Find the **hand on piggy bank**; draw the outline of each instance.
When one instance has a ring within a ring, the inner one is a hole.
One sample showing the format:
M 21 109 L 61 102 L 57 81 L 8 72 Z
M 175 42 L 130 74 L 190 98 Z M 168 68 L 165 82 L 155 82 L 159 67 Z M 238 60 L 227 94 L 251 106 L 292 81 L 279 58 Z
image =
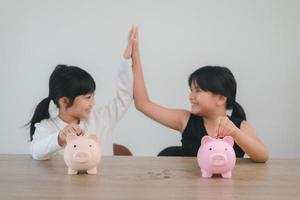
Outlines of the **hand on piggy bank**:
M 101 157 L 101 152 L 99 144 L 99 142 L 96 135 L 92 134 L 87 136 L 78 136 L 70 134 L 69 136 L 68 134 L 66 141 L 68 142 L 64 151 L 64 158 L 65 162 L 68 167 L 68 174 L 77 174 L 79 170 L 80 171 L 85 171 L 89 174 L 96 174 L 97 172 L 97 167 L 100 161 Z
M 220 174 L 224 178 L 231 178 L 232 174 L 231 170 L 235 167 L 236 157 L 235 152 L 233 148 L 234 142 L 233 138 L 230 136 L 226 136 L 222 139 L 217 139 L 210 136 L 204 136 L 201 141 L 201 145 L 198 151 L 197 157 L 198 163 L 201 169 L 202 177 L 210 178 L 214 174 Z

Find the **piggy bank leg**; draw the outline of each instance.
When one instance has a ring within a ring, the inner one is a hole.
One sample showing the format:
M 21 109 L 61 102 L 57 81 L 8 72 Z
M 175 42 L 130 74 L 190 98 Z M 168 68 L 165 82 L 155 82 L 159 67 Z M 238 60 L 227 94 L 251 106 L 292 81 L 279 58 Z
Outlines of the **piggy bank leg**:
M 87 170 L 87 173 L 90 174 L 97 174 L 97 168 L 96 167 L 89 170 Z
M 68 168 L 68 174 L 71 175 L 75 175 L 79 172 L 78 171 L 71 168 Z
M 212 176 L 212 174 L 204 170 L 201 170 L 202 174 L 202 177 L 209 178 L 213 177 Z
M 231 178 L 232 177 L 232 173 L 230 170 L 229 172 L 223 173 L 221 174 L 223 178 Z

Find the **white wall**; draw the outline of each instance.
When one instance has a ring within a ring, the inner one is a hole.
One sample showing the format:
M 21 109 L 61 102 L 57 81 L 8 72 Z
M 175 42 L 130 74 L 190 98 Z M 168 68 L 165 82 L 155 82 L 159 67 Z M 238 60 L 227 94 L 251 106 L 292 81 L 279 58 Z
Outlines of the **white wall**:
M 158 1 L 121 0 L 117 1 L 76 1 L 72 0 L 42 1 L 0 0 L 0 89 L 1 93 L 0 106 L 1 113 L 0 117 L 1 127 L 0 153 L 29 153 L 29 132 L 21 126 L 29 120 L 35 106 L 40 100 L 48 95 L 48 78 L 57 63 L 62 63 L 79 66 L 90 72 L 97 82 L 97 95 L 98 105 L 107 102 L 113 97 L 116 79 L 116 68 L 126 43 L 127 32 L 131 24 L 135 23 L 140 26 L 141 47 L 145 77 L 150 95 L 154 101 L 168 107 L 189 109 L 187 77 L 197 68 L 204 65 L 220 65 L 229 67 L 235 75 L 238 83 L 238 101 L 242 104 L 259 137 L 264 141 L 269 148 L 272 158 L 300 158 L 299 144 L 300 140 L 299 124 L 300 107 L 299 81 L 300 67 L 300 27 L 299 1 L 260 0 L 244 1 L 235 0 L 229 1 L 210 0 L 204 1 Z M 136 111 L 133 105 L 115 130 L 115 141 L 129 147 L 135 155 L 155 155 L 164 147 L 180 144 L 180 135 L 174 131 L 157 124 Z

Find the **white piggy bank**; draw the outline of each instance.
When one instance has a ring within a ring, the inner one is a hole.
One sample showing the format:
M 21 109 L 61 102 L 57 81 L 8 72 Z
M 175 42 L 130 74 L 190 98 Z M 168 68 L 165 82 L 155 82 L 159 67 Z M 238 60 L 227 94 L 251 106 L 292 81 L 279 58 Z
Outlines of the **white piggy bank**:
M 80 171 L 85 171 L 89 174 L 97 174 L 97 167 L 101 159 L 101 152 L 99 142 L 97 136 L 94 134 L 90 134 L 92 135 L 84 136 L 68 135 L 66 141 L 67 139 L 67 144 L 64 151 L 64 158 L 65 162 L 68 167 L 68 174 L 77 174 L 79 170 Z

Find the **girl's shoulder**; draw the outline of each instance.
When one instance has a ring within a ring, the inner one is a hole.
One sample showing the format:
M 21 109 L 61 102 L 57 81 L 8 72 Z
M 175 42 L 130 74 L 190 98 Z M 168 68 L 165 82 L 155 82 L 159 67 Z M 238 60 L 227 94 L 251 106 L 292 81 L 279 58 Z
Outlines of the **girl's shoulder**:
M 198 115 L 192 114 L 194 113 L 189 112 L 189 114 L 184 130 L 182 131 L 183 135 L 187 135 L 188 132 L 195 132 L 195 129 L 203 130 L 204 125 L 203 124 L 203 117 Z
M 249 121 L 244 120 L 242 119 L 231 117 L 230 116 L 231 121 L 241 130 L 248 133 L 255 133 L 255 129 L 254 128 Z
M 240 129 L 248 132 L 250 131 L 251 132 L 255 132 L 254 128 L 250 122 L 245 120 L 244 120 L 241 122 Z
M 194 113 L 190 113 L 188 120 L 188 123 L 198 123 L 202 124 L 203 122 L 203 116 L 192 114 Z
M 246 122 L 245 120 L 238 118 L 230 116 L 228 116 L 231 121 L 239 128 L 240 128 L 243 123 Z
M 35 127 L 37 128 L 39 127 L 44 128 L 55 127 L 59 127 L 63 126 L 63 124 L 62 120 L 60 120 L 58 116 L 56 117 L 51 117 L 47 119 L 43 119 L 43 120 L 37 123 L 35 123 Z

